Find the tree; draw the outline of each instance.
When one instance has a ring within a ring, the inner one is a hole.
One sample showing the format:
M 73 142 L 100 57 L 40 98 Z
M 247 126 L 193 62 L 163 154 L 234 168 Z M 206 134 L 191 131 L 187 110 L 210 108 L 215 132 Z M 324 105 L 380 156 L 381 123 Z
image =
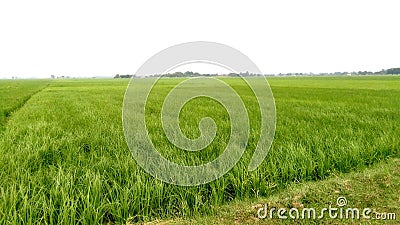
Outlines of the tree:
M 392 69 L 387 69 L 385 73 L 388 74 L 400 74 L 400 68 L 390 68 Z

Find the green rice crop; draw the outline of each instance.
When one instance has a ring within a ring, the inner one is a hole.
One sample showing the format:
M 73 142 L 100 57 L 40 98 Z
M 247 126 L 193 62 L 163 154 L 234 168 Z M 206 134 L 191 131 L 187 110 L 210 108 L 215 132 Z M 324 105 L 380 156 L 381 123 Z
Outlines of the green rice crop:
M 158 218 L 188 217 L 212 213 L 214 206 L 226 203 L 230 200 L 269 195 L 294 182 L 320 180 L 337 173 L 361 169 L 382 160 L 399 156 L 400 138 L 400 76 L 377 76 L 372 77 L 297 77 L 268 79 L 275 97 L 277 112 L 277 123 L 275 139 L 266 159 L 258 169 L 252 172 L 247 171 L 248 162 L 256 143 L 260 125 L 257 106 L 253 94 L 243 81 L 237 78 L 224 78 L 240 95 L 248 109 L 251 128 L 248 146 L 242 160 L 228 173 L 221 178 L 208 184 L 192 187 L 183 187 L 167 184 L 153 178 L 137 165 L 126 144 L 121 119 L 123 98 L 129 80 L 121 79 L 94 79 L 39 81 L 10 81 L 0 81 L 1 112 L 13 112 L 2 116 L 3 130 L 0 134 L 0 224 L 34 224 L 38 223 L 53 224 L 94 224 L 110 222 L 121 223 L 146 221 Z M 191 154 L 176 148 L 170 144 L 163 133 L 159 115 L 163 97 L 182 79 L 162 79 L 150 95 L 146 113 L 151 140 L 165 157 L 182 164 L 192 165 L 206 162 L 218 156 L 224 148 L 229 137 L 229 119 L 224 108 L 215 101 L 204 98 L 194 99 L 185 106 L 180 116 L 181 127 L 184 133 L 193 138 L 199 136 L 198 121 L 206 115 L 214 118 L 218 128 L 216 140 L 202 152 Z M 9 91 L 2 87 L 9 87 Z

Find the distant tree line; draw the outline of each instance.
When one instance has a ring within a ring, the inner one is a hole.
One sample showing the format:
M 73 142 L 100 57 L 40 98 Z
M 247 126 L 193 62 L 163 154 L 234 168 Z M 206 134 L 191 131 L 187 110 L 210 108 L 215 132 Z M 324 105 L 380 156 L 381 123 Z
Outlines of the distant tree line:
M 183 73 L 182 72 L 168 73 L 163 75 L 166 77 L 190 77 L 207 76 L 214 76 L 211 74 L 201 74 L 197 72 L 187 71 Z M 162 76 L 160 75 L 154 75 L 157 76 Z
M 162 77 L 160 76 L 167 77 L 205 77 L 220 76 L 224 76 L 235 77 L 240 75 L 241 76 L 262 76 L 262 74 L 256 74 L 247 72 L 236 74 L 238 73 L 221 74 L 213 73 L 209 73 L 201 74 L 197 72 L 187 71 L 185 72 L 178 72 L 163 74 L 157 74 L 146 76 L 144 77 Z M 117 74 L 113 77 L 116 78 L 127 78 L 138 77 L 135 75 L 128 75 L 130 74 L 124 75 Z
M 380 71 L 373 72 L 371 71 L 358 71 L 346 72 L 348 71 L 342 72 L 323 73 L 316 73 L 318 74 L 310 73 L 280 73 L 275 75 L 280 76 L 293 76 L 312 75 L 332 75 L 336 76 L 345 75 L 369 75 L 388 74 L 400 74 L 400 68 L 392 68 L 390 69 L 383 69 Z M 269 74 L 272 75 L 274 74 Z
M 240 74 L 235 73 L 223 74 L 213 74 L 211 73 L 201 74 L 197 72 L 187 71 L 183 73 L 181 72 L 169 73 L 162 76 L 168 77 L 197 77 L 202 76 L 206 77 L 217 76 L 226 76 L 235 77 L 240 75 L 241 76 L 261 76 L 261 74 L 255 74 L 247 72 L 243 73 L 238 73 Z M 153 75 L 156 76 L 160 76 L 162 75 Z
M 366 75 L 389 74 L 400 74 L 400 68 L 393 68 L 374 72 L 368 71 L 339 72 L 327 73 L 316 73 L 318 74 L 310 73 L 290 73 L 268 74 L 264 74 L 267 76 L 298 76 L 309 75 L 307 76 L 314 75 L 331 75 L 335 76 L 348 75 Z M 223 74 L 225 75 L 217 74 L 213 74 L 211 73 L 201 74 L 197 72 L 187 71 L 185 72 L 178 72 L 163 74 L 164 75 L 158 74 L 150 75 L 145 77 L 162 77 L 160 76 L 167 77 L 200 77 L 200 76 L 204 77 L 221 76 L 235 77 L 242 76 L 240 77 L 253 76 L 262 76 L 262 74 L 256 74 L 247 72 L 235 73 Z M 136 75 L 124 75 L 116 74 L 113 78 L 129 78 L 136 77 Z
M 113 77 L 116 78 L 131 78 L 136 76 L 134 75 L 123 75 L 117 74 Z
M 220 76 L 224 76 L 235 77 L 240 75 L 241 76 L 261 76 L 261 74 L 255 74 L 247 72 L 243 73 L 238 73 L 240 74 L 234 73 L 225 74 L 209 73 L 203 73 L 201 74 L 197 72 L 187 71 L 185 72 L 178 72 L 163 74 L 156 74 L 148 76 L 149 77 L 162 77 L 160 76 L 167 77 L 207 77 Z
M 400 74 L 400 68 L 393 68 L 385 70 L 385 74 Z

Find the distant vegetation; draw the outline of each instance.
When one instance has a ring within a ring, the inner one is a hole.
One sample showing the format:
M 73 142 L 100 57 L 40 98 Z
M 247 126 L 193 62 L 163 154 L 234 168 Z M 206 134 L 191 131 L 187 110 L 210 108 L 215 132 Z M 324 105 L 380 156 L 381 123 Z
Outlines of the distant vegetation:
M 267 75 L 274 76 L 300 76 L 307 75 L 305 76 L 315 75 L 330 76 L 328 75 L 335 76 L 340 76 L 347 75 L 345 76 L 354 75 L 389 75 L 400 74 L 400 68 L 392 68 L 390 69 L 383 69 L 379 71 L 371 72 L 373 71 L 346 71 L 340 72 L 324 73 L 285 73 L 273 74 L 269 74 Z
M 393 68 L 374 72 L 368 71 L 337 72 L 329 73 L 290 73 L 268 74 L 263 74 L 266 76 L 304 76 L 321 75 L 325 76 L 330 75 L 336 76 L 349 75 L 381 75 L 388 74 L 386 75 L 396 74 L 400 74 L 400 68 Z M 243 77 L 252 76 L 262 76 L 262 74 L 257 74 L 246 72 L 241 73 L 217 74 L 209 73 L 205 74 L 201 74 L 197 72 L 187 71 L 185 72 L 177 72 L 164 74 L 163 77 L 177 77 L 175 78 L 184 77 L 198 77 L 203 76 L 208 77 L 217 76 L 238 77 L 239 75 Z M 137 77 L 134 75 L 124 75 L 116 74 L 113 78 L 128 78 Z M 153 75 L 146 76 L 149 77 L 161 77 L 161 74 L 157 74 Z
M 129 74 L 125 75 L 116 74 L 114 77 L 115 78 L 131 78 L 135 76 L 133 75 L 127 75 Z
M 400 74 L 400 68 L 392 68 L 384 71 L 386 75 L 387 74 Z

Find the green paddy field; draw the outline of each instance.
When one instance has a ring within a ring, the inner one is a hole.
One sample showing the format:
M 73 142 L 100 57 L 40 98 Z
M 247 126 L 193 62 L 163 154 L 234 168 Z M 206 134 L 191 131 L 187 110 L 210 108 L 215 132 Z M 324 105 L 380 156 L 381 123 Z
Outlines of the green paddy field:
M 263 223 L 269 221 L 258 221 L 254 212 L 248 210 L 257 199 L 271 200 L 286 195 L 296 195 L 293 191 L 301 189 L 303 194 L 295 199 L 303 205 L 334 204 L 340 194 L 334 184 L 338 178 L 358 182 L 364 178 L 363 171 L 368 171 L 372 174 L 381 174 L 384 180 L 370 181 L 381 185 L 365 190 L 369 181 L 359 183 L 344 193 L 361 207 L 367 206 L 394 211 L 400 216 L 399 170 L 400 142 L 400 76 L 362 76 L 358 77 L 278 77 L 268 78 L 275 99 L 276 109 L 276 133 L 273 145 L 264 161 L 256 171 L 248 172 L 247 165 L 256 145 L 260 128 L 259 113 L 255 97 L 246 84 L 239 78 L 221 78 L 240 95 L 248 110 L 251 128 L 246 152 L 240 162 L 223 177 L 208 184 L 191 187 L 183 187 L 167 184 L 155 179 L 137 165 L 125 141 L 122 123 L 122 106 L 129 79 L 68 79 L 46 80 L 0 80 L 0 224 L 86 224 L 159 222 L 164 223 L 212 223 L 217 220 L 222 224 L 239 223 Z M 171 145 L 163 132 L 160 122 L 160 115 L 163 99 L 174 86 L 183 79 L 161 79 L 150 95 L 146 111 L 146 120 L 153 143 L 165 157 L 178 163 L 189 165 L 207 162 L 218 156 L 225 147 L 230 134 L 230 122 L 225 109 L 215 101 L 205 98 L 194 99 L 185 106 L 180 116 L 182 130 L 188 137 L 195 138 L 200 134 L 197 126 L 200 119 L 206 116 L 213 117 L 218 129 L 216 139 L 204 150 L 194 154 L 190 154 Z M 292 205 L 292 200 L 282 200 L 281 204 Z M 244 207 L 245 214 L 229 212 L 239 212 Z M 329 199 L 313 197 L 318 195 L 324 196 Z M 385 187 L 385 180 L 392 179 Z M 381 196 L 389 199 L 383 202 Z

